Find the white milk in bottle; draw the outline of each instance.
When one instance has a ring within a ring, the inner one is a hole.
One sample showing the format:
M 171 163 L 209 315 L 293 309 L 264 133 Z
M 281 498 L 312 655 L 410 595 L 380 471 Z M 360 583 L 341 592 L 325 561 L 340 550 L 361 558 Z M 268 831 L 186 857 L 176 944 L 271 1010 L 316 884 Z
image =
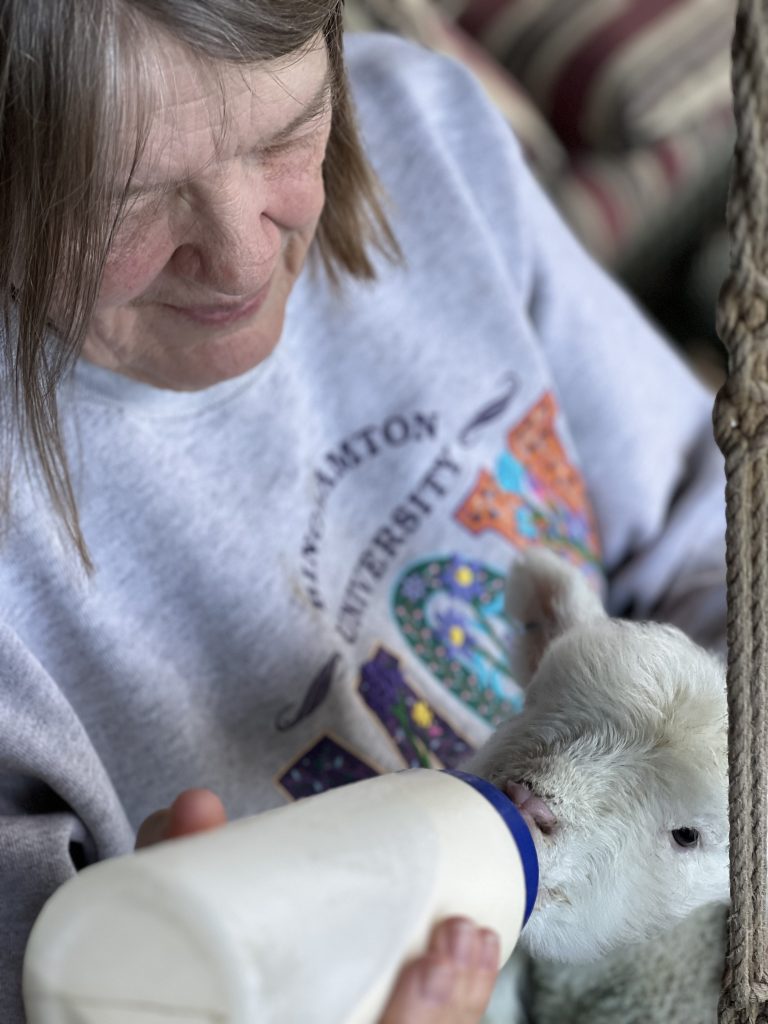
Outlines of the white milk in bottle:
M 29 1024 L 376 1024 L 403 963 L 424 950 L 434 923 L 458 914 L 500 934 L 503 961 L 509 956 L 534 903 L 539 878 L 534 842 L 521 816 L 507 796 L 482 779 L 459 772 L 416 769 L 347 785 L 198 835 L 176 839 L 87 867 L 52 895 L 34 926 L 24 962 L 24 996 Z

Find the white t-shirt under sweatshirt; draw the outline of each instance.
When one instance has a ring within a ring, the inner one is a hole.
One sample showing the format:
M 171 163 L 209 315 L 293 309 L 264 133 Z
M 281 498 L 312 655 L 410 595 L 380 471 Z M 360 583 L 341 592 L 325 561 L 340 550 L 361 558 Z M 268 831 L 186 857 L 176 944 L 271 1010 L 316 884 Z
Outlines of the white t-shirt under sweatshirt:
M 700 638 L 716 640 L 723 623 L 722 467 L 711 437 L 709 396 L 627 299 L 581 250 L 532 179 L 506 126 L 459 66 L 386 36 L 348 39 L 348 60 L 367 150 L 389 197 L 388 213 L 406 259 L 400 267 L 379 259 L 376 282 L 349 281 L 339 297 L 321 274 L 303 273 L 291 297 L 283 336 L 273 356 L 240 378 L 191 394 L 156 389 L 82 362 L 60 395 L 74 484 L 96 572 L 88 579 L 61 543 L 42 496 L 19 478 L 14 515 L 0 561 L 0 1021 L 21 1024 L 20 967 L 26 936 L 43 900 L 79 866 L 132 849 L 137 824 L 189 786 L 215 789 L 234 818 L 349 781 L 414 765 L 455 766 L 520 704 L 521 694 L 505 665 L 512 630 L 502 619 L 502 579 L 518 551 L 546 544 L 606 584 L 611 611 L 672 619 Z

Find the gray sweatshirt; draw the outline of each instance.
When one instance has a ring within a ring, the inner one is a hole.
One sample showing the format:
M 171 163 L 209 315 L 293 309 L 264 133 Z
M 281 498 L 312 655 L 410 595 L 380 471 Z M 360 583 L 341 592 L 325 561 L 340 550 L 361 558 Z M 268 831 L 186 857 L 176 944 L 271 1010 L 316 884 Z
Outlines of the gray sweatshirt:
M 549 546 L 604 584 L 612 612 L 676 620 L 698 638 L 717 642 L 723 627 L 722 467 L 710 435 L 710 397 L 627 298 L 586 256 L 530 177 L 508 128 L 460 67 L 391 38 L 359 37 L 348 40 L 348 58 L 366 146 L 389 197 L 389 214 L 406 259 L 401 267 L 380 259 L 375 283 L 349 282 L 338 297 L 320 273 L 303 272 L 291 297 L 283 337 L 271 358 L 240 378 L 191 394 L 155 389 L 82 362 L 60 394 L 74 483 L 96 572 L 88 579 L 63 545 L 41 494 L 20 476 L 0 567 L 0 1021 L 21 1024 L 20 970 L 27 933 L 46 896 L 84 864 L 131 850 L 138 822 L 190 786 L 208 786 L 220 794 L 231 817 L 254 813 L 345 782 L 412 765 L 457 765 L 522 698 L 504 657 L 515 630 L 502 617 L 503 576 L 517 552 L 537 543 Z

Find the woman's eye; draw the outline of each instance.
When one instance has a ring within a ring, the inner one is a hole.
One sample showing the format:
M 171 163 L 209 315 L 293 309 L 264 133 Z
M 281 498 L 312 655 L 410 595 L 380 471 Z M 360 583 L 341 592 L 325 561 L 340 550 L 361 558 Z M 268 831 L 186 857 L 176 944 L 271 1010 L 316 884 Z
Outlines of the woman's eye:
M 674 841 L 679 847 L 686 848 L 694 847 L 698 845 L 700 836 L 698 830 L 691 828 L 681 828 L 672 830 L 671 834 Z
M 309 149 L 316 145 L 318 139 L 319 129 L 315 127 L 309 126 L 297 134 L 284 139 L 272 146 L 261 150 L 256 150 L 257 154 L 266 159 L 275 158 L 287 153 Z
M 290 154 L 301 148 L 303 140 L 293 138 L 260 151 L 260 156 L 267 161 L 275 160 Z

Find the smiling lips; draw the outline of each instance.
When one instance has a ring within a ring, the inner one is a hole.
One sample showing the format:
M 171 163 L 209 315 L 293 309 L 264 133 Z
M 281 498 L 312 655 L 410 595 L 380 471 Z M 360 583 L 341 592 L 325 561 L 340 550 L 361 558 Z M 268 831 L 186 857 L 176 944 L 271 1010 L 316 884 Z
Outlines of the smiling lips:
M 197 323 L 205 325 L 225 326 L 246 318 L 254 313 L 260 308 L 268 295 L 270 281 L 258 291 L 255 296 L 236 306 L 179 307 L 170 304 L 166 304 L 168 308 Z

